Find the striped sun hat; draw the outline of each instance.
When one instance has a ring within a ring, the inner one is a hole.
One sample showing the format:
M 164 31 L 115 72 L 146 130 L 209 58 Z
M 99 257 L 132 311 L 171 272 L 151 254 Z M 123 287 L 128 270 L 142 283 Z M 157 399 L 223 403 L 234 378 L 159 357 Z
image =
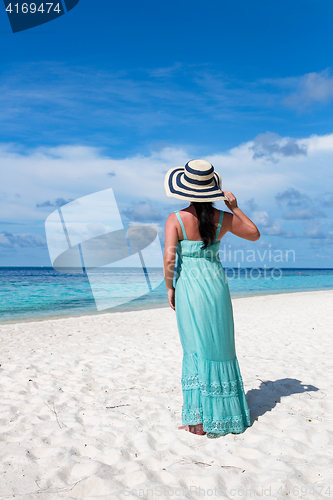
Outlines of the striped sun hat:
M 228 200 L 222 190 L 222 183 L 220 175 L 214 171 L 214 168 L 208 161 L 198 159 L 189 161 L 184 167 L 178 167 L 170 169 L 167 173 L 165 179 L 164 184 L 167 196 L 191 201 L 206 202 L 211 202 L 219 200 Z

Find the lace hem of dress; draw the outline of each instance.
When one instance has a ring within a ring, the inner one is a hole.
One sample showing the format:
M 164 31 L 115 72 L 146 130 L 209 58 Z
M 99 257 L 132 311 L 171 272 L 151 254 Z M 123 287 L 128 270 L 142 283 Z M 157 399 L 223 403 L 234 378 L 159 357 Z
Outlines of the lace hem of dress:
M 199 380 L 198 375 L 182 377 L 181 381 L 183 390 L 186 390 L 199 388 L 204 396 L 214 396 L 231 397 L 237 395 L 239 391 L 243 391 L 243 382 L 241 378 L 240 378 L 226 382 L 213 383 L 215 382 L 208 383 L 204 383 Z
M 243 433 L 245 429 L 251 425 L 250 418 L 250 411 L 245 409 L 245 415 L 240 415 L 223 418 L 218 421 L 214 421 L 208 418 L 204 418 L 203 415 L 202 410 L 193 410 L 189 408 L 183 407 L 182 410 L 182 419 L 183 425 L 195 425 L 203 422 L 203 431 L 208 432 L 219 434 L 226 434 L 231 433 L 236 434 Z

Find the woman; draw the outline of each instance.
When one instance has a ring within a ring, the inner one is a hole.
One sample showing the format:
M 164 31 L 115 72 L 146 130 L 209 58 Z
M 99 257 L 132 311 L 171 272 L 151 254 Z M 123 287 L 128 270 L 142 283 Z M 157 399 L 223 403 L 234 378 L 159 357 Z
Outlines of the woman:
M 176 313 L 177 323 L 183 351 L 182 374 L 182 384 L 183 400 L 181 429 L 197 434 L 216 437 L 230 433 L 242 433 L 250 424 L 250 415 L 245 396 L 242 379 L 235 350 L 233 314 L 229 288 L 219 256 L 220 240 L 228 231 L 244 239 L 255 241 L 259 239 L 260 234 L 256 226 L 239 208 L 235 197 L 230 191 L 221 191 L 221 179 L 211 164 L 204 160 L 192 160 L 183 167 L 172 168 L 167 174 L 165 180 L 166 195 L 186 200 L 191 203 L 187 208 L 170 214 L 166 221 L 165 234 L 164 273 L 169 303 Z M 232 213 L 217 210 L 212 204 L 215 200 L 223 200 Z M 173 283 L 176 254 L 178 258 L 175 289 Z

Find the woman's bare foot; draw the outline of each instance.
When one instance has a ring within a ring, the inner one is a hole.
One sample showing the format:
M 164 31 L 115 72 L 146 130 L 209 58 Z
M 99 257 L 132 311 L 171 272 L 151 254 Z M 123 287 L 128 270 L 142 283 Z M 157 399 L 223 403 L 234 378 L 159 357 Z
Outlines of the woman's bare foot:
M 185 429 L 185 430 L 198 435 L 205 435 L 206 433 L 207 432 L 203 431 L 203 424 L 201 423 L 199 424 L 194 425 L 190 425 L 182 426 L 178 427 L 178 429 Z

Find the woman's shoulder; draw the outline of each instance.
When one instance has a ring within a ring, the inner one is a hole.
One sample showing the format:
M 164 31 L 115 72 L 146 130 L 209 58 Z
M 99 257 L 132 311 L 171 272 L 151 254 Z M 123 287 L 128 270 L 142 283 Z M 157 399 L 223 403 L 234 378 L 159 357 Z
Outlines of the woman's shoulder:
M 176 217 L 176 213 L 175 212 L 171 212 L 168 216 L 166 220 L 169 221 L 167 220 L 171 220 Z
M 174 211 L 169 214 L 166 220 L 166 224 L 174 224 L 178 219 L 177 214 L 176 216 L 176 212 L 178 212 L 178 210 L 176 211 Z

